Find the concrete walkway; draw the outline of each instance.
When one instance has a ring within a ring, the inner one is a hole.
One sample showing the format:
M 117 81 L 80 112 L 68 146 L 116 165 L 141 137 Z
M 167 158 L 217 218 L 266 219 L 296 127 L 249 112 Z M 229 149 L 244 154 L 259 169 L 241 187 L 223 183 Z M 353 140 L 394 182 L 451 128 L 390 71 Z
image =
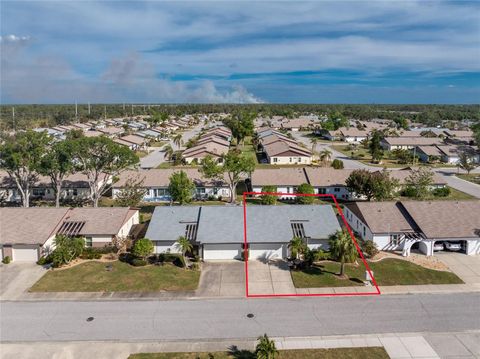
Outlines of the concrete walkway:
M 267 262 L 255 260 L 248 260 L 248 286 L 250 295 L 255 295 L 290 294 L 296 293 L 291 276 L 289 268 L 286 262 L 282 260 L 271 261 Z
M 278 350 L 299 349 L 317 349 L 367 347 L 384 347 L 391 359 L 426 359 L 440 358 L 451 359 L 455 358 L 472 359 L 480 357 L 480 333 L 425 333 L 352 335 L 342 336 L 292 337 L 282 337 L 274 338 Z M 174 342 L 132 342 L 128 343 L 106 342 L 57 342 L 45 343 L 41 342 L 23 343 L 3 343 L 1 347 L 0 358 L 12 358 L 16 357 L 41 359 L 46 358 L 77 358 L 81 359 L 100 358 L 126 358 L 133 353 L 176 352 L 205 352 L 226 351 L 234 346 L 241 350 L 253 350 L 256 343 L 255 339 L 245 340 L 211 341 L 195 342 L 178 341 Z

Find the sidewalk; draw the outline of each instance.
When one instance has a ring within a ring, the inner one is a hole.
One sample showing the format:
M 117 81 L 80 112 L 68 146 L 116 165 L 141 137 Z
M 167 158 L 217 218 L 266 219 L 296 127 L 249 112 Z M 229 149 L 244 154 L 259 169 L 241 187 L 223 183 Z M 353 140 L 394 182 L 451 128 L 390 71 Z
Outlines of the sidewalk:
M 480 357 L 480 332 L 472 333 L 415 333 L 332 336 L 300 337 L 283 337 L 273 338 L 279 350 L 296 349 L 317 349 L 363 347 L 384 347 L 391 359 L 412 359 L 455 358 L 472 359 Z M 131 342 L 127 343 L 107 342 L 59 342 L 45 343 L 41 342 L 23 343 L 1 343 L 0 358 L 9 358 L 16 357 L 41 359 L 46 358 L 72 358 L 89 359 L 93 357 L 100 358 L 126 358 L 133 353 L 172 352 L 205 352 L 226 351 L 232 346 L 236 346 L 240 349 L 253 350 L 257 341 L 253 338 L 248 340 L 199 341 L 194 343 L 185 341 L 159 342 Z

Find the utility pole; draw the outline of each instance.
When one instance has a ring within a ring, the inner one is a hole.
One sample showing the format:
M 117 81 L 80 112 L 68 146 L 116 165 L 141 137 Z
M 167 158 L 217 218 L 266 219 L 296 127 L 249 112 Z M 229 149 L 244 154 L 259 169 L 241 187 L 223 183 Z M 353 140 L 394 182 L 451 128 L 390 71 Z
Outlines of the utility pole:
M 77 123 L 78 119 L 78 110 L 77 101 L 75 101 L 75 120 Z
M 16 132 L 16 126 L 15 113 L 15 109 L 16 108 L 12 107 L 12 116 L 13 124 L 14 132 Z
M 106 105 L 104 107 L 104 118 L 106 121 L 107 118 Z
M 132 117 L 134 113 L 133 108 L 133 104 L 131 104 L 131 111 Z
M 91 113 L 91 106 L 89 101 L 88 103 L 88 113 L 89 117 Z

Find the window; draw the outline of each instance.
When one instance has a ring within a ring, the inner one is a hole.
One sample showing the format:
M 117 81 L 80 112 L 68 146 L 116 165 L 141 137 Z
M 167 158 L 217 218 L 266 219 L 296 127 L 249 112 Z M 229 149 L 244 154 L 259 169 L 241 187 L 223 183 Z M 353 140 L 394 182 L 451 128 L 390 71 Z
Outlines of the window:
M 395 245 L 395 246 L 399 245 L 400 240 L 400 236 L 397 234 L 393 234 L 391 235 L 390 236 L 390 244 Z
M 44 196 L 45 194 L 45 189 L 43 188 L 34 188 L 32 192 L 34 196 Z
M 197 193 L 200 194 L 204 194 L 206 193 L 206 189 L 203 187 L 197 187 L 196 190 Z
M 318 191 L 319 194 L 326 194 L 326 188 L 319 188 Z
M 279 160 L 275 157 L 273 159 L 274 164 L 275 163 Z
M 185 237 L 190 241 L 195 241 L 196 239 L 197 228 L 197 224 L 195 223 L 188 223 L 190 224 L 186 224 Z
M 289 160 L 291 162 L 294 160 L 290 157 Z
M 303 223 L 299 222 L 291 222 L 291 226 L 293 234 L 294 237 L 303 238 L 305 238 L 305 232 L 304 228 Z
M 363 226 L 363 235 L 365 238 L 366 234 L 366 228 L 367 227 Z
M 73 196 L 77 196 L 78 194 L 78 190 L 77 189 L 73 189 Z
M 92 241 L 93 243 L 92 237 L 85 237 L 85 246 L 88 247 L 92 247 Z
M 301 157 L 298 157 L 298 162 L 301 163 Z
M 218 194 L 218 188 L 214 187 L 213 190 L 213 194 L 216 195 Z
M 336 187 L 334 188 L 334 192 L 340 192 L 340 188 Z

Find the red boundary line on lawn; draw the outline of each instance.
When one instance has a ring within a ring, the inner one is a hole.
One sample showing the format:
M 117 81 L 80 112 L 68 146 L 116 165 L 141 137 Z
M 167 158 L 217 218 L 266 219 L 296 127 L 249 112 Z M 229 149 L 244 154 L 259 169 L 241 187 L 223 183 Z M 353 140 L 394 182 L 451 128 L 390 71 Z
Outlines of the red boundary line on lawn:
M 281 297 L 311 297 L 334 296 L 359 296 L 380 295 L 381 293 L 377 283 L 374 277 L 352 232 L 334 195 L 330 194 L 293 194 L 277 192 L 244 192 L 243 197 L 244 232 L 244 247 L 245 269 L 245 279 L 246 277 L 245 292 L 247 298 L 258 298 Z M 340 293 L 299 294 L 295 293 L 289 294 L 249 294 L 248 277 L 248 257 L 247 224 L 246 195 L 270 195 L 283 196 L 281 195 L 299 196 L 327 197 L 333 199 L 334 203 L 357 250 L 364 265 L 368 272 L 377 291 L 375 292 Z

